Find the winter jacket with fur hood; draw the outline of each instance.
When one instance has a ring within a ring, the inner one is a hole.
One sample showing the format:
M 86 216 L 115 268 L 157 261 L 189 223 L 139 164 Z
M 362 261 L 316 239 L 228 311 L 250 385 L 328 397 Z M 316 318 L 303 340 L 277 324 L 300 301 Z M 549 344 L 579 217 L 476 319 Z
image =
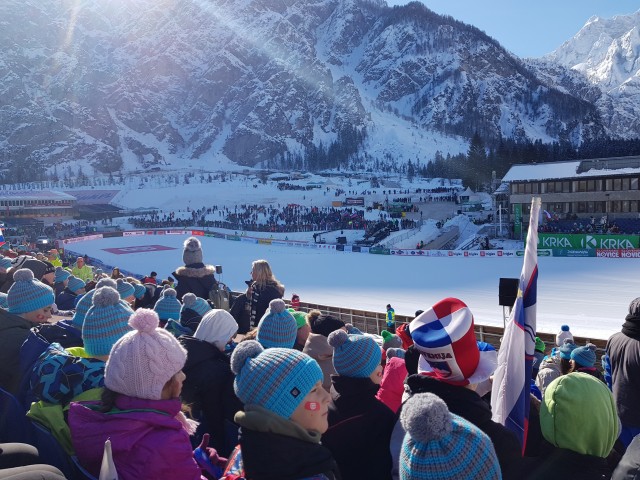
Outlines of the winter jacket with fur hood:
M 215 276 L 215 267 L 211 265 L 206 265 L 202 263 L 195 263 L 184 266 L 178 268 L 172 275 L 177 281 L 176 291 L 178 300 L 182 301 L 182 297 L 187 293 L 193 293 L 198 297 L 208 300 L 210 291 L 216 283 Z

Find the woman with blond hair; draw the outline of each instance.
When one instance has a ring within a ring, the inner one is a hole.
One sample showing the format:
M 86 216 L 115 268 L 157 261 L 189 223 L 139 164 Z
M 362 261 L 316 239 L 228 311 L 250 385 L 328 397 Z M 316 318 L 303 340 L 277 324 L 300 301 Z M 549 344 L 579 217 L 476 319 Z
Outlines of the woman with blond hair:
M 269 264 L 266 260 L 261 259 L 253 262 L 251 273 L 252 281 L 246 292 L 247 302 L 250 308 L 250 329 L 256 326 L 268 308 L 271 300 L 284 297 L 285 287 L 275 277 Z

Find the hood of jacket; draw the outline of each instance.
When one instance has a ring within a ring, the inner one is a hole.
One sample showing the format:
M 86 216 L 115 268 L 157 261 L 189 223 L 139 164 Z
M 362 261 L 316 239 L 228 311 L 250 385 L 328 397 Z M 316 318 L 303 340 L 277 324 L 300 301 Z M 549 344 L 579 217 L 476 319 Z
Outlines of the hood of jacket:
M 545 391 L 540 411 L 541 430 L 545 439 L 555 446 L 582 454 L 604 458 L 609 455 L 619 434 L 619 423 L 614 398 L 604 382 L 586 373 L 576 372 L 559 377 L 550 384 Z
M 206 265 L 202 263 L 195 263 L 184 266 L 178 268 L 173 272 L 173 276 L 180 276 L 185 277 L 198 278 L 207 276 L 215 274 L 215 267 L 211 265 Z
M 309 355 L 317 361 L 327 360 L 331 361 L 333 357 L 333 347 L 330 346 L 325 335 L 310 333 L 303 349 L 303 352 Z

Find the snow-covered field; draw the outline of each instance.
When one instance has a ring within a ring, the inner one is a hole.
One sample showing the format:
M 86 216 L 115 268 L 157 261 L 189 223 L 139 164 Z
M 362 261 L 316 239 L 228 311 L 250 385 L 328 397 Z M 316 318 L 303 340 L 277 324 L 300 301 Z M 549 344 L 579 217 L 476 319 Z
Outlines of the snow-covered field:
M 276 275 L 286 286 L 286 298 L 297 292 L 303 301 L 382 312 L 387 303 L 391 303 L 399 314 L 410 315 L 418 309 L 423 309 L 448 296 L 457 296 L 469 305 L 478 324 L 503 325 L 502 307 L 498 306 L 498 283 L 500 277 L 519 277 L 522 266 L 521 258 L 421 258 L 353 253 L 307 248 L 263 245 L 201 237 L 205 262 L 224 266 L 222 278 L 233 290 L 243 290 L 253 260 L 263 258 L 269 261 Z M 582 258 L 558 258 L 540 257 L 539 262 L 538 303 L 538 331 L 555 333 L 563 323 L 569 324 L 576 335 L 605 339 L 620 329 L 630 301 L 638 296 L 637 261 L 630 259 Z M 182 243 L 186 237 L 182 235 L 147 236 L 112 238 L 83 242 L 67 246 L 71 250 L 101 259 L 106 263 L 142 274 L 155 270 L 164 278 L 182 263 Z M 143 247 L 157 244 L 174 249 L 146 252 L 133 248 L 131 253 L 118 255 L 103 250 L 108 248 Z

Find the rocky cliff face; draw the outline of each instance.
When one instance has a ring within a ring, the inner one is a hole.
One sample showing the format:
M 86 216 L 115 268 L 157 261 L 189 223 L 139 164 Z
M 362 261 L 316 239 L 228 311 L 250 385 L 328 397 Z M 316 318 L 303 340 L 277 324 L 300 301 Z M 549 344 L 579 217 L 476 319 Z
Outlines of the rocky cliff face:
M 368 161 L 401 157 L 408 152 L 426 162 L 435 151 L 464 151 L 474 131 L 486 139 L 505 137 L 546 141 L 569 140 L 575 144 L 613 132 L 626 136 L 636 132 L 630 110 L 620 109 L 587 83 L 557 64 L 543 68 L 524 63 L 477 29 L 431 12 L 419 2 L 391 9 L 384 2 L 361 0 L 159 0 L 95 1 L 58 0 L 4 0 L 0 5 L 0 162 L 4 168 L 18 163 L 48 167 L 78 160 L 104 171 L 141 169 L 169 165 L 196 165 L 207 169 L 230 162 L 252 166 L 288 156 L 304 157 L 310 148 L 341 144 L 354 129 L 365 134 L 353 155 Z M 577 92 L 560 79 L 570 77 L 583 89 Z

